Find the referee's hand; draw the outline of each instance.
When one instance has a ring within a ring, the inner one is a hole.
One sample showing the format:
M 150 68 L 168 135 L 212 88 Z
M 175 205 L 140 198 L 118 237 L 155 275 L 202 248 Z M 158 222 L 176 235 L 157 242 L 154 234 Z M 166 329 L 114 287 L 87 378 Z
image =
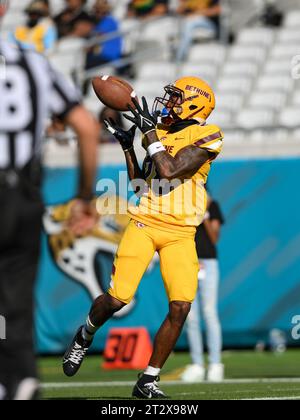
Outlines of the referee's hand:
M 93 230 L 99 219 L 99 216 L 97 212 L 96 207 L 95 201 L 90 201 L 90 202 L 79 199 L 76 199 L 72 205 L 70 217 L 67 223 L 67 227 L 76 237 L 85 235 Z

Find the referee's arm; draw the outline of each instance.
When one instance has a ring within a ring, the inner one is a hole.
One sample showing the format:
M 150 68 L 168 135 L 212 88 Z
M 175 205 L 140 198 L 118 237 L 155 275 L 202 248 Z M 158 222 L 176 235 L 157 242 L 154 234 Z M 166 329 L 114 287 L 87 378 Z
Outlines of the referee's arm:
M 68 225 L 75 235 L 82 235 L 93 228 L 98 219 L 96 208 L 92 202 L 94 187 L 97 165 L 97 155 L 98 133 L 96 122 L 92 115 L 82 106 L 78 105 L 69 112 L 64 119 L 67 124 L 71 126 L 78 136 L 79 150 L 80 176 L 77 199 L 74 204 L 71 211 L 71 216 Z
M 96 121 L 93 117 L 80 103 L 81 98 L 71 84 L 57 72 L 50 67 L 52 86 L 51 100 L 50 102 L 52 113 L 61 119 L 74 130 L 78 137 L 79 151 L 80 173 L 78 190 L 76 200 L 71 211 L 71 216 L 68 225 L 75 235 L 81 235 L 93 228 L 97 220 L 96 206 L 92 203 L 94 188 L 97 165 L 98 129 Z
M 97 164 L 98 127 L 95 120 L 91 114 L 82 106 L 79 105 L 71 110 L 66 116 L 65 121 L 76 133 L 78 137 L 80 156 L 80 178 L 77 198 L 88 201 L 92 199 L 93 195 L 96 172 Z

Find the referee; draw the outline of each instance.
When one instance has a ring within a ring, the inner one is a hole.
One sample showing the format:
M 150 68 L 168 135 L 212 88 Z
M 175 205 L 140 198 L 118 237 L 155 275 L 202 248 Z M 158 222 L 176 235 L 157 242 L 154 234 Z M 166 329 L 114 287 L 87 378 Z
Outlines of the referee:
M 81 106 L 77 93 L 66 81 L 51 68 L 45 58 L 33 52 L 25 52 L 9 45 L 0 38 L 0 126 L 0 316 L 6 319 L 6 340 L 0 339 L 0 400 L 31 400 L 37 395 L 38 389 L 37 373 L 33 341 L 33 326 L 34 288 L 40 249 L 41 222 L 43 211 L 43 205 L 40 193 L 41 175 L 41 143 L 47 117 L 52 114 L 64 120 L 77 133 L 79 141 L 81 172 L 78 193 L 69 223 L 69 228 L 79 235 L 94 224 L 96 216 L 93 212 L 91 202 L 96 166 L 97 132 L 96 123 L 89 113 Z M 0 21 L 7 7 L 7 0 L 0 0 Z

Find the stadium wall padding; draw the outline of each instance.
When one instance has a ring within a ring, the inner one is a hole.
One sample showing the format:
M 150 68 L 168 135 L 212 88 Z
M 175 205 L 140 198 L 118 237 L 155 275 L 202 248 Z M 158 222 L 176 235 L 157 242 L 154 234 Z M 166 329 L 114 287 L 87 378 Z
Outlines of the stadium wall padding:
M 269 333 L 274 328 L 278 328 L 286 333 L 289 342 L 294 345 L 299 344 L 291 339 L 292 317 L 300 314 L 300 198 L 299 187 L 300 159 L 292 159 L 222 161 L 214 163 L 210 177 L 209 188 L 221 204 L 226 220 L 219 247 L 222 278 L 220 288 L 220 301 L 219 310 L 223 329 L 224 347 L 253 347 L 260 341 L 268 342 Z M 43 233 L 42 246 L 42 255 L 36 292 L 37 300 L 36 322 L 37 336 L 37 346 L 39 353 L 58 353 L 63 352 L 79 325 L 83 323 L 91 305 L 91 298 L 86 289 L 63 272 L 54 262 L 49 249 L 47 236 Z M 93 349 L 98 352 L 103 349 L 108 331 L 112 327 L 128 327 L 146 326 L 153 338 L 168 310 L 167 300 L 160 274 L 159 264 L 155 263 L 151 269 L 144 277 L 137 294 L 135 303 L 128 314 L 108 322 L 98 333 Z M 76 179 L 76 169 L 45 169 L 44 195 L 47 204 L 52 205 L 67 201 L 75 193 Z M 102 279 L 109 284 L 113 257 L 108 253 L 100 253 L 95 264 L 101 272 Z M 118 174 L 125 166 L 102 167 L 98 177 L 118 180 Z M 187 346 L 186 335 L 184 331 L 176 347 L 184 350 Z

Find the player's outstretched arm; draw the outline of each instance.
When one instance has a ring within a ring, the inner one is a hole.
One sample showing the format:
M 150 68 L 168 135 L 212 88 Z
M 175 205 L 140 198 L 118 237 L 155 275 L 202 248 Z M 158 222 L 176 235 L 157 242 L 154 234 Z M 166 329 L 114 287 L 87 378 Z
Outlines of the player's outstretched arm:
M 144 175 L 139 165 L 136 154 L 134 150 L 134 148 L 131 149 L 125 152 L 125 155 L 127 167 L 129 178 L 131 181 L 139 179 L 144 179 Z
M 128 131 L 123 130 L 120 126 L 119 128 L 116 123 L 111 119 L 104 121 L 106 127 L 115 137 L 119 142 L 124 152 L 127 166 L 128 173 L 130 181 L 138 179 L 145 179 L 138 163 L 134 148 L 134 142 L 135 134 L 137 126 L 133 125 Z
M 80 166 L 80 181 L 79 185 L 78 198 L 85 200 L 93 199 L 93 193 L 97 166 L 98 144 L 98 131 L 96 122 L 91 114 L 82 106 L 76 106 L 67 116 L 65 122 L 73 128 L 78 137 L 79 148 L 80 156 L 79 154 Z
M 80 169 L 80 177 L 77 198 L 74 202 L 72 209 L 70 218 L 68 222 L 68 227 L 74 234 L 79 236 L 84 234 L 93 228 L 98 218 L 96 207 L 92 200 L 93 196 L 97 165 L 98 137 L 98 130 L 96 122 L 90 113 L 83 107 L 79 105 L 69 112 L 65 118 L 65 122 L 72 127 L 78 136 Z

